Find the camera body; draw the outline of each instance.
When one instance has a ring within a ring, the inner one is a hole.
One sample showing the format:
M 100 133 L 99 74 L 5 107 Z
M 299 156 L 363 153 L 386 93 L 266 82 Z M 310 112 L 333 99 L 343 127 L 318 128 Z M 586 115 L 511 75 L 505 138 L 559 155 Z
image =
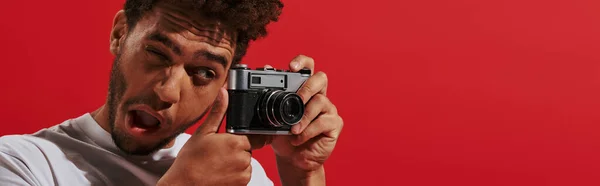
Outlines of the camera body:
M 291 127 L 299 122 L 303 116 L 304 112 L 304 105 L 302 99 L 295 93 L 310 76 L 311 72 L 307 69 L 303 69 L 298 72 L 292 72 L 285 70 L 260 68 L 253 70 L 244 64 L 238 64 L 231 68 L 228 76 L 228 86 L 229 102 L 226 119 L 226 129 L 227 133 L 244 134 L 285 135 L 290 135 Z

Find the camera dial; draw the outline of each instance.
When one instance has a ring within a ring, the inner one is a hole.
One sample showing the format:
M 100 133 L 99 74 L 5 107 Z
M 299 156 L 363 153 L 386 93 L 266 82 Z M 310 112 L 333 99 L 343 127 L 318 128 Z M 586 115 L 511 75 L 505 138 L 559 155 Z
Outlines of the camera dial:
M 234 69 L 244 70 L 248 70 L 250 69 L 247 64 L 245 64 L 239 63 L 241 64 L 236 64 L 231 67 L 232 71 Z

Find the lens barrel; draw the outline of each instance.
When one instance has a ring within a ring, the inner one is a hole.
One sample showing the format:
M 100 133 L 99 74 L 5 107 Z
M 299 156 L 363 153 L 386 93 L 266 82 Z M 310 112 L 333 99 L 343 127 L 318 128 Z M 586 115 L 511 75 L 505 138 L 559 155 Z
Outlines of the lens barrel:
M 301 119 L 303 115 L 304 111 L 304 105 L 302 100 L 296 93 L 290 92 L 286 92 L 279 90 L 273 90 L 265 93 L 259 101 L 259 104 L 257 108 L 258 111 L 258 115 L 263 122 L 263 123 L 268 124 L 274 127 L 281 127 L 285 125 L 294 125 L 298 123 Z

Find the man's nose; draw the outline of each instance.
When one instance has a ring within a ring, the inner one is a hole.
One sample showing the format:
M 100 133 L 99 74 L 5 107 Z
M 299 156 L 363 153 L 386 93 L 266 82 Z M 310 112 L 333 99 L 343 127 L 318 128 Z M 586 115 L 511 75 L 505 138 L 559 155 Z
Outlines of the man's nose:
M 183 82 L 186 75 L 185 69 L 181 66 L 172 66 L 165 70 L 165 75 L 161 81 L 156 84 L 154 90 L 158 96 L 162 101 L 167 102 L 173 104 L 177 103 L 180 99 L 181 94 L 181 90 L 182 80 Z

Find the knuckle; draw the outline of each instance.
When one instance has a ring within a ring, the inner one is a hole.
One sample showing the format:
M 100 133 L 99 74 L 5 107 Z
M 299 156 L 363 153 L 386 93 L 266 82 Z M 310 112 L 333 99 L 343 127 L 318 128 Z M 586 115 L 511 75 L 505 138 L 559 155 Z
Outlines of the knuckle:
M 302 117 L 303 120 L 308 120 L 309 118 L 309 114 L 312 113 L 312 109 L 308 107 L 306 107 Z
M 314 100 L 320 103 L 326 103 L 328 102 L 328 98 L 325 96 L 321 94 L 317 94 L 313 96 L 313 99 L 316 99 Z
M 299 141 L 304 141 L 309 138 L 310 132 L 309 130 L 306 130 L 304 131 L 300 134 L 299 134 L 297 138 L 298 138 Z
M 313 92 L 313 91 L 310 85 L 306 85 L 302 87 L 298 94 L 300 96 L 304 99 L 302 100 L 308 101 L 308 99 L 312 96 Z
M 344 121 L 342 117 L 340 116 L 337 117 L 339 121 L 338 122 L 340 126 L 340 128 L 343 128 L 344 124 Z
M 241 166 L 242 164 L 243 168 L 247 168 L 247 167 L 251 166 L 251 157 L 250 157 L 246 154 L 243 155 L 239 157 L 242 159 L 240 159 L 242 163 Z
M 331 112 L 337 114 L 338 112 L 338 110 L 336 106 L 332 104 L 330 104 L 331 106 Z
M 250 182 L 251 178 L 251 173 L 252 175 L 251 170 L 252 170 L 251 168 L 249 169 L 248 170 L 243 172 L 244 173 L 241 173 L 239 181 L 240 186 L 241 185 L 246 185 Z
M 249 154 L 244 151 L 240 151 L 234 155 L 233 156 L 230 162 L 233 167 L 238 171 L 242 171 L 248 168 L 250 165 L 251 158 Z
M 253 170 L 251 165 L 248 165 L 247 170 L 245 172 L 246 178 L 249 179 L 250 179 L 252 174 L 252 170 Z
M 227 140 L 229 146 L 234 149 L 238 149 L 239 148 L 243 145 L 242 141 L 238 140 L 237 138 L 231 137 Z
M 325 72 L 321 71 L 318 72 L 314 75 L 318 75 L 319 76 L 326 81 L 327 81 L 327 77 L 328 78 Z
M 333 112 L 333 113 L 337 114 L 338 113 L 338 109 L 337 106 L 332 103 L 331 100 L 327 99 L 329 100 L 327 100 L 330 107 Z

